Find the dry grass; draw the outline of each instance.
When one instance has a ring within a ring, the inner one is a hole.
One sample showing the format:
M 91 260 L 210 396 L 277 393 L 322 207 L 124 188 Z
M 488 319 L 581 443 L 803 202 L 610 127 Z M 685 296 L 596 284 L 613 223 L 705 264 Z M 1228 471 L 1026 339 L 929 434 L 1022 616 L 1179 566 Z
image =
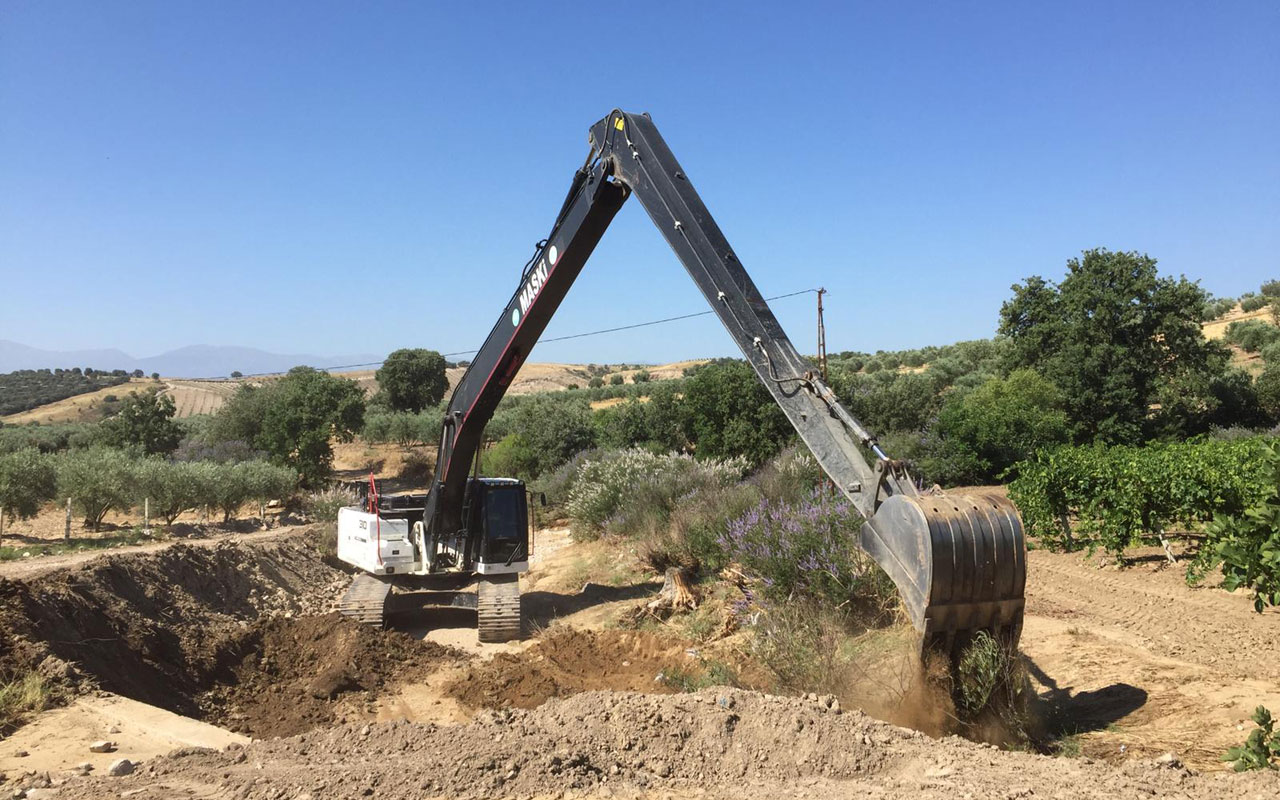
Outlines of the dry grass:
M 94 422 L 103 418 L 105 398 L 110 394 L 122 399 L 132 392 L 162 387 L 163 383 L 144 378 L 145 379 L 132 379 L 128 382 L 64 399 L 22 412 L 0 417 L 0 421 L 5 424 L 20 425 L 31 423 L 46 424 L 80 422 Z
M 0 735 L 14 727 L 26 714 L 41 711 L 48 705 L 51 691 L 43 677 L 33 671 L 7 682 L 0 682 Z

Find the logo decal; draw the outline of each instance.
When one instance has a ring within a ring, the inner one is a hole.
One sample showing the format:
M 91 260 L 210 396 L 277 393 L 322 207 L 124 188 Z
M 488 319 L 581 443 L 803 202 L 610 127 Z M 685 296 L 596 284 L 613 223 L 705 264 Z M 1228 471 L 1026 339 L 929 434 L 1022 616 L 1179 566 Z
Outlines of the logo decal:
M 518 326 L 522 317 L 527 314 L 546 282 L 550 271 L 556 264 L 560 255 L 558 249 L 553 245 L 546 250 L 543 258 L 531 269 L 518 295 L 518 307 L 513 307 L 511 318 L 512 326 Z

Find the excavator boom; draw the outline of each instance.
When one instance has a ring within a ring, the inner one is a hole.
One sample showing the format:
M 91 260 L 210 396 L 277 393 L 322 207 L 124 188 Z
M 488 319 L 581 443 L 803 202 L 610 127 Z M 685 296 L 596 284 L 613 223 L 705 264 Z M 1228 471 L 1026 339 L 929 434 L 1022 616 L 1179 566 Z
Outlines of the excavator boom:
M 460 529 L 466 478 L 485 426 L 515 375 L 611 221 L 629 195 L 637 197 L 746 358 L 829 477 L 865 519 L 859 544 L 893 579 L 926 649 L 952 649 L 979 630 L 987 630 L 1012 645 L 1020 635 L 1025 577 L 1025 545 L 1020 517 L 1007 499 L 993 495 L 956 497 L 935 492 L 922 493 L 902 466 L 888 458 L 870 432 L 844 408 L 812 364 L 795 349 L 650 118 L 615 110 L 590 128 L 588 161 L 578 170 L 554 226 L 525 269 L 520 284 L 451 397 L 425 517 L 430 536 Z

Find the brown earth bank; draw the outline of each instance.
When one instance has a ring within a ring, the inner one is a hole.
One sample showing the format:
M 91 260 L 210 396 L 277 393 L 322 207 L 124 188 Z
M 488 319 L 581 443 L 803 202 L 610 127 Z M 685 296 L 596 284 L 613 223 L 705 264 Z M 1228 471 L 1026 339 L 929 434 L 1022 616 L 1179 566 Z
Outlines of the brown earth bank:
M 1102 798 L 1160 796 L 1188 798 L 1273 798 L 1280 794 L 1280 773 L 1195 775 L 1172 760 L 1131 762 L 1118 768 L 1085 759 L 1062 759 L 1002 751 L 954 738 L 938 740 L 875 720 L 859 712 L 837 713 L 822 702 L 723 689 L 676 695 L 591 692 L 551 701 L 536 709 L 488 713 L 466 725 L 447 726 L 402 722 L 341 726 L 286 739 L 231 745 L 222 751 L 190 749 L 154 760 L 134 774 L 121 778 L 79 778 L 59 787 L 58 798 L 197 796 L 211 798 L 377 797 L 392 800 L 427 797 L 650 797 L 694 794 L 721 797 L 991 797 Z
M 22 674 L 35 668 L 48 682 L 59 700 L 97 688 L 256 736 L 289 735 L 340 719 L 345 712 L 377 697 L 402 671 L 455 660 L 460 656 L 447 648 L 398 634 L 371 630 L 328 612 L 350 578 L 318 555 L 316 534 L 304 534 L 254 545 L 226 542 L 210 547 L 172 546 L 154 553 L 112 555 L 30 580 L 0 580 L 0 676 Z
M 543 635 L 527 649 L 518 653 L 499 653 L 489 660 L 475 665 L 445 687 L 445 693 L 472 709 L 535 708 L 550 699 L 588 691 L 605 689 L 666 693 L 679 691 L 679 684 L 671 678 L 684 675 L 689 669 L 688 642 L 644 631 L 586 630 L 558 625 Z
M 1221 753 L 1247 736 L 1249 715 L 1258 703 L 1280 709 L 1280 612 L 1254 613 L 1248 596 L 1211 586 L 1192 589 L 1158 551 L 1134 553 L 1125 567 L 1099 566 L 1097 557 L 1031 552 L 1022 650 L 1036 696 L 1032 711 L 1053 751 L 1083 758 L 1052 758 L 1005 752 L 952 738 L 932 739 L 837 708 L 863 708 L 904 723 L 917 724 L 853 691 L 838 706 L 728 689 L 669 694 L 701 683 L 696 672 L 711 643 L 681 638 L 689 629 L 677 617 L 659 628 L 621 629 L 618 622 L 657 589 L 617 542 L 574 544 L 541 531 L 538 561 L 524 585 L 535 619 L 548 627 L 528 643 L 482 647 L 466 644 L 472 655 L 403 634 L 361 628 L 328 613 L 350 576 L 324 555 L 324 531 L 282 531 L 259 541 L 198 546 L 176 543 L 156 552 L 111 554 L 25 579 L 0 579 L 0 678 L 37 668 L 64 699 L 101 689 L 254 736 L 291 738 L 223 751 L 184 751 L 146 762 L 133 777 L 85 781 L 68 775 L 89 740 L 72 736 L 55 775 L 59 797 L 196 795 L 212 797 L 385 796 L 595 795 L 654 796 L 676 791 L 738 796 L 843 794 L 1001 797 L 1280 796 L 1275 776 L 1198 775 L 1223 768 Z M 6 789 L 41 784 L 21 758 L 11 758 Z M 860 682 L 892 700 L 900 694 L 873 670 Z M 168 747 L 122 754 L 149 759 Z M 893 650 L 881 635 L 865 644 Z M 411 621 L 437 617 L 407 609 Z
M 277 618 L 259 621 L 241 635 L 233 636 L 221 645 L 223 667 L 212 676 L 215 686 L 197 697 L 202 719 L 257 738 L 292 735 L 343 720 L 348 713 L 354 716 L 405 675 L 423 673 L 466 659 L 462 652 L 395 632 L 385 632 L 351 622 L 334 613 L 297 619 Z

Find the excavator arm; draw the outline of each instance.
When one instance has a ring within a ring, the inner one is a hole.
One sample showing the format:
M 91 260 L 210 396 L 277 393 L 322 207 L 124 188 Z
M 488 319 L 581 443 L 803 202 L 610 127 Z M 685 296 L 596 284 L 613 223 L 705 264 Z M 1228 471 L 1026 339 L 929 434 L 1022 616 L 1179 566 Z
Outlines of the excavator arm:
M 859 538 L 862 548 L 883 567 L 897 587 L 926 648 L 951 649 L 979 630 L 986 630 L 1013 644 L 1022 626 L 1025 548 L 1020 517 L 1007 499 L 992 495 L 955 497 L 935 492 L 921 493 L 903 467 L 885 454 L 871 433 L 843 407 L 809 361 L 797 352 L 649 117 L 615 110 L 590 128 L 588 161 L 577 172 L 553 228 L 524 270 L 520 284 L 450 399 L 426 515 L 428 534 L 457 530 L 462 522 L 466 478 L 487 421 L 617 211 L 633 193 L 668 242 L 746 358 L 829 477 L 865 519 Z

